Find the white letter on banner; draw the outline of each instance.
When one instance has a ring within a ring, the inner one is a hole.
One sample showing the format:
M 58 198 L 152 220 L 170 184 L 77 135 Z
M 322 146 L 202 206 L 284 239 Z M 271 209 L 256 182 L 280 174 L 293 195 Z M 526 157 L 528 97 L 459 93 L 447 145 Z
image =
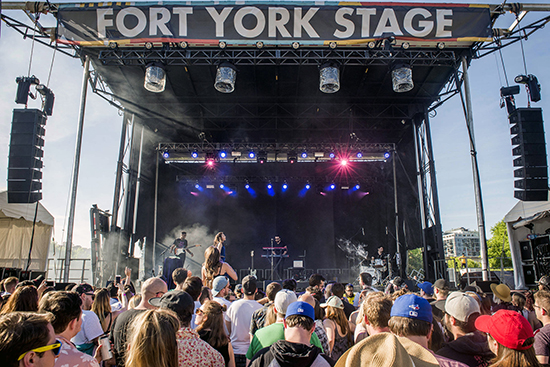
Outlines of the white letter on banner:
M 403 35 L 402 31 L 401 31 L 395 14 L 393 9 L 384 9 L 374 34 L 375 37 L 378 37 L 385 33 L 392 33 L 395 35 L 399 36 Z M 387 24 L 389 20 L 389 26 Z
M 149 35 L 153 36 L 157 35 L 157 28 L 161 30 L 161 35 L 165 35 L 174 36 L 165 24 L 170 21 L 171 15 L 167 8 L 150 8 L 149 31 Z M 158 16 L 160 13 L 160 20 Z
M 345 18 L 345 15 L 353 15 L 353 8 L 341 8 L 337 10 L 335 16 L 335 20 L 337 24 L 346 28 L 345 32 L 335 29 L 334 36 L 338 38 L 348 38 L 352 36 L 355 30 L 355 25 L 352 20 Z
M 232 10 L 232 7 L 224 7 L 222 11 L 218 14 L 215 8 L 211 7 L 206 7 L 206 9 L 216 24 L 216 37 L 224 37 L 224 23 L 227 18 Z
M 134 37 L 138 35 L 145 30 L 147 24 L 147 20 L 145 14 L 139 9 L 135 7 L 123 8 L 117 15 L 116 20 L 116 26 L 119 31 L 123 36 L 128 37 Z M 124 23 L 124 19 L 128 15 L 132 15 L 136 17 L 139 23 L 132 29 L 127 28 Z
M 306 15 L 302 18 L 302 8 L 298 7 L 294 9 L 294 37 L 301 37 L 302 33 L 301 31 L 303 27 L 304 29 L 311 38 L 318 38 L 320 37 L 314 29 L 309 22 L 311 19 L 320 8 L 311 8 L 307 11 Z
M 189 8 L 177 7 L 173 9 L 173 13 L 179 15 L 179 36 L 186 37 L 187 35 L 187 15 L 192 14 L 193 14 L 193 8 L 187 7 Z
M 265 28 L 265 16 L 261 10 L 255 7 L 245 7 L 238 10 L 235 15 L 234 20 L 234 26 L 237 32 L 242 36 L 248 38 L 253 38 L 258 36 L 262 33 Z M 252 15 L 256 18 L 257 24 L 253 29 L 248 29 L 244 27 L 243 22 L 243 18 L 247 15 Z
M 419 20 L 418 24 L 420 29 L 421 30 L 415 30 L 412 23 L 414 17 L 418 15 L 422 15 L 425 19 L 431 17 L 432 15 L 427 9 L 421 8 L 414 8 L 407 12 L 404 18 L 404 28 L 407 32 L 413 36 L 418 37 L 424 37 L 428 35 L 432 31 L 433 27 L 433 21 Z
M 97 9 L 97 29 L 98 37 L 101 38 L 106 38 L 106 27 L 112 27 L 113 25 L 113 20 L 111 19 L 105 19 L 106 14 L 107 15 L 113 15 L 113 10 L 112 8 L 109 8 L 105 9 Z
M 453 19 L 446 19 L 445 16 L 452 16 L 453 12 L 452 9 L 437 9 L 436 12 L 437 25 L 436 30 L 436 37 L 452 37 L 452 31 L 446 31 L 444 26 L 448 26 L 452 27 L 453 23 Z
M 283 37 L 291 37 L 290 32 L 286 29 L 285 25 L 289 22 L 290 18 L 290 14 L 288 9 L 281 7 L 270 7 L 268 10 L 268 37 L 277 37 L 277 29 Z M 282 17 L 278 20 L 277 18 L 278 13 Z
M 357 14 L 362 16 L 361 37 L 365 38 L 366 37 L 370 37 L 370 18 L 371 16 L 376 14 L 376 9 L 357 8 L 356 10 Z

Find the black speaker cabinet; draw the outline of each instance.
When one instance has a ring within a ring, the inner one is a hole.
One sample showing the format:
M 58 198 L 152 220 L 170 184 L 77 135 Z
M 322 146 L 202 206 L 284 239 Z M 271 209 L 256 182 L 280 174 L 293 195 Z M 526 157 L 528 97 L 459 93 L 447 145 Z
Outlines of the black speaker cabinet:
M 535 266 L 530 264 L 531 265 L 523 265 L 523 269 L 524 279 L 527 286 L 532 287 L 536 286 L 537 276 Z
M 534 260 L 532 248 L 531 241 L 520 241 L 519 243 L 520 247 L 521 259 L 525 262 Z

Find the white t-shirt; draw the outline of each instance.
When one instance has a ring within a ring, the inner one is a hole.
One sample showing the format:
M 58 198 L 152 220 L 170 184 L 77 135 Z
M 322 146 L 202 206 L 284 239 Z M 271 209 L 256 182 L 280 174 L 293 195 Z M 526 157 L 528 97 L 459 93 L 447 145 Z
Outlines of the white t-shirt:
M 222 297 L 213 297 L 213 300 L 220 304 L 221 305 L 226 305 L 226 306 L 228 310 L 232 303 L 232 302 Z
M 226 315 L 231 323 L 231 333 L 230 337 L 232 346 L 234 351 L 234 354 L 245 355 L 248 350 L 250 342 L 250 336 L 249 332 L 252 315 L 256 310 L 262 307 L 262 305 L 256 301 L 241 299 L 232 303 L 228 310 Z
M 79 345 L 89 343 L 94 339 L 99 336 L 104 334 L 100 321 L 97 315 L 92 311 L 82 310 L 82 324 L 80 332 L 74 337 L 70 340 L 76 345 Z
M 194 310 L 193 312 L 191 321 L 190 326 L 192 329 L 196 329 L 198 325 L 195 322 L 196 315 L 196 311 L 199 307 L 200 309 L 201 303 L 198 301 L 194 301 Z

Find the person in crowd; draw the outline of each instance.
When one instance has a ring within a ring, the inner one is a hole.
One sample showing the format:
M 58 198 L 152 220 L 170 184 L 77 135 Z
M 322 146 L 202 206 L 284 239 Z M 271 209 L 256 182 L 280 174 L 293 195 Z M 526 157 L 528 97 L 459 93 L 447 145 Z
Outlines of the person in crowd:
M 219 276 L 214 279 L 213 284 L 212 293 L 213 297 L 213 301 L 217 302 L 221 305 L 225 305 L 227 310 L 231 304 L 231 302 L 224 298 L 230 293 L 230 284 L 227 278 L 223 276 Z
M 511 302 L 514 308 L 528 320 L 534 331 L 543 325 L 540 325 L 540 320 L 537 319 L 536 314 L 532 306 L 533 302 L 530 303 L 532 310 L 531 310 L 526 307 L 527 301 L 526 295 L 519 292 L 512 292 L 512 300 Z
M 246 364 L 246 356 L 251 338 L 249 333 L 252 316 L 255 311 L 262 307 L 258 302 L 253 299 L 257 288 L 257 281 L 254 276 L 248 275 L 242 281 L 244 298 L 233 302 L 226 313 L 226 327 L 229 334 L 234 351 L 236 367 L 244 367 Z
M 202 305 L 199 300 L 202 290 L 203 284 L 200 278 L 195 276 L 187 278 L 184 283 L 181 290 L 187 292 L 191 296 L 194 301 L 194 312 Z M 195 329 L 197 325 L 195 323 L 195 312 L 192 313 L 191 328 Z
M 308 281 L 309 283 L 309 287 L 312 287 L 307 291 L 310 293 L 316 298 L 317 298 L 319 302 L 324 302 L 323 293 L 322 293 L 324 289 L 326 281 L 326 279 L 320 274 L 315 273 L 310 276 Z
M 178 290 L 183 290 L 181 289 L 184 283 L 187 278 L 188 277 L 192 276 L 190 271 L 189 271 L 184 268 L 176 268 L 172 273 L 172 279 L 175 285 L 175 289 Z
M 336 296 L 341 299 L 344 307 L 344 312 L 346 316 L 346 319 L 349 319 L 350 315 L 355 311 L 355 307 L 347 301 L 348 300 L 344 297 L 345 289 L 344 285 L 341 283 L 335 283 L 332 287 L 332 293 Z
M 285 289 L 292 290 L 290 291 L 296 292 L 297 288 L 297 283 L 295 279 L 289 278 L 291 279 L 287 279 L 283 280 L 282 284 L 282 288 Z
M 385 289 L 385 293 L 389 295 L 391 295 L 401 290 L 406 288 L 407 286 L 403 279 L 399 276 L 397 276 L 389 282 Z
M 427 300 L 415 294 L 411 293 L 398 297 L 392 306 L 390 319 L 388 323 L 391 332 L 397 336 L 406 338 L 415 343 L 428 350 L 429 341 L 433 332 L 433 317 L 431 305 Z M 433 354 L 440 366 L 447 367 L 467 367 L 463 363 L 441 356 Z
M 56 336 L 53 328 L 50 322 L 51 317 L 47 314 L 43 315 L 32 312 L 13 312 L 8 314 L 0 315 L 0 354 L 3 367 L 54 367 L 56 359 L 61 347 L 61 343 L 56 340 Z
M 199 302 L 201 305 L 205 303 L 204 302 L 211 300 L 213 300 L 212 292 L 211 292 L 210 288 L 203 286 L 199 297 Z
M 3 289 L 1 289 L 1 294 L 2 296 L 7 295 L 5 294 L 10 295 L 14 292 L 19 280 L 17 277 L 12 276 L 5 279 L 3 281 L 2 286 L 3 284 Z
M 142 285 L 141 290 L 141 301 L 135 308 L 124 312 L 117 317 L 111 332 L 110 339 L 114 346 L 114 350 L 117 366 L 124 366 L 124 354 L 127 349 L 126 343 L 130 326 L 134 321 L 135 317 L 144 312 L 156 308 L 149 303 L 150 298 L 160 297 L 168 291 L 166 283 L 161 279 L 157 277 L 148 278 Z
M 142 298 L 141 294 L 136 294 L 130 299 L 128 305 L 128 309 L 135 309 L 140 303 L 142 299 Z
M 254 299 L 260 303 L 262 305 L 267 302 L 265 294 L 261 288 L 258 288 L 255 294 L 255 298 Z
M 357 292 L 354 298 L 353 306 L 355 307 L 359 307 L 360 303 L 361 294 L 363 291 L 370 292 L 378 292 L 378 290 L 372 287 L 372 275 L 366 272 L 364 272 L 359 274 L 359 284 L 361 288 L 362 289 L 358 292 Z
M 532 291 L 527 291 L 524 293 L 525 299 L 525 304 L 522 313 L 527 319 L 531 325 L 534 331 L 535 331 L 543 327 L 542 323 L 537 317 L 536 312 L 534 306 L 535 302 L 534 297 Z
M 390 298 L 382 292 L 369 292 L 361 305 L 362 315 L 361 323 L 357 325 L 359 329 L 354 336 L 355 344 L 367 337 L 380 333 L 390 331 L 388 325 L 392 306 L 392 302 Z M 361 329 L 365 330 L 361 333 Z
M 237 284 L 236 286 L 235 284 L 234 292 L 236 299 L 242 299 L 243 297 L 243 291 L 242 284 Z M 229 300 L 232 302 L 234 301 Z
M 326 352 L 335 362 L 344 352 L 352 346 L 353 342 L 353 336 L 351 333 L 348 321 L 344 312 L 344 307 L 343 302 L 338 296 L 332 296 L 326 300 L 328 301 L 320 305 L 321 307 L 325 308 L 325 319 L 323 323 L 327 332 L 330 350 Z
M 431 282 L 426 281 L 421 283 L 417 285 L 420 290 L 420 296 L 426 299 L 430 302 L 436 301 L 433 297 L 434 290 L 433 285 Z
M 268 348 L 264 348 L 257 353 L 253 358 L 250 365 L 252 367 L 282 366 L 293 367 L 313 366 L 318 367 L 331 367 L 332 361 L 323 354 L 321 349 L 315 345 L 311 345 L 312 336 L 315 328 L 314 317 L 314 308 L 309 304 L 302 301 L 298 301 L 289 305 L 283 322 L 284 332 L 284 339 L 279 340 L 274 343 Z
M 224 318 L 224 313 L 227 309 L 226 306 L 214 301 L 206 301 L 196 312 L 197 331 L 202 340 L 206 341 L 209 344 L 223 356 L 226 367 L 235 367 L 235 361 L 233 349 L 229 339 L 225 331 Z
M 491 307 L 491 311 L 493 314 L 497 311 L 501 309 L 505 309 L 510 310 L 517 311 L 515 307 L 511 303 L 512 298 L 510 288 L 505 284 L 498 284 L 492 283 L 490 286 L 493 293 L 493 306 Z
M 191 328 L 191 318 L 195 308 L 195 303 L 192 298 L 187 292 L 181 291 L 173 291 L 167 293 L 161 297 L 154 298 L 149 301 L 152 305 L 158 307 L 162 310 L 167 309 L 176 313 L 180 323 L 180 327 L 176 335 L 178 346 L 178 363 L 179 367 L 224 367 L 225 363 L 222 355 L 206 342 L 202 340 L 197 332 Z
M 15 289 L 4 306 L 0 312 L 0 314 L 3 314 L 11 312 L 20 311 L 36 312 L 38 309 L 39 299 L 38 292 L 36 287 L 32 285 L 28 286 L 20 287 Z
M 247 359 L 251 360 L 254 355 L 261 349 L 269 346 L 279 340 L 284 339 L 284 327 L 283 323 L 288 306 L 292 303 L 297 301 L 297 295 L 292 291 L 284 289 L 276 294 L 274 302 L 274 309 L 276 316 L 276 322 L 270 325 L 257 330 L 252 339 L 246 355 Z M 311 343 L 321 348 L 321 344 L 316 334 L 313 332 Z
M 333 286 L 335 282 L 330 281 L 325 285 L 323 293 L 323 298 L 326 300 L 332 296 L 333 296 L 332 289 Z
M 550 291 L 550 277 L 549 275 L 545 275 L 541 277 L 537 283 L 538 283 L 538 288 L 539 290 L 543 290 Z
M 451 292 L 446 301 L 445 308 L 444 325 L 447 330 L 455 339 L 437 351 L 437 354 L 448 358 L 462 362 L 471 367 L 486 367 L 495 356 L 489 348 L 486 335 L 478 331 L 475 326 L 475 321 L 480 315 L 480 309 L 479 304 L 475 299 L 463 292 Z
M 328 353 L 330 349 L 327 333 L 323 323 L 324 315 L 323 309 L 320 307 L 320 303 L 309 293 L 306 292 L 297 299 L 300 301 L 306 302 L 311 305 L 314 309 L 315 313 L 315 328 L 314 332 L 317 336 L 321 344 L 322 349 L 324 353 Z
M 345 286 L 345 292 L 344 296 L 348 302 L 349 304 L 354 305 L 355 297 L 354 287 L 353 284 L 349 283 Z
M 83 352 L 89 355 L 93 355 L 95 348 L 98 344 L 98 337 L 104 334 L 102 326 L 99 317 L 91 309 L 94 302 L 94 291 L 92 285 L 85 283 L 73 287 L 72 291 L 77 293 L 80 297 L 82 302 L 82 324 L 81 329 L 75 337 L 71 340 L 79 351 Z
M 39 313 L 52 313 L 51 323 L 57 338 L 62 344 L 56 364 L 58 366 L 98 367 L 101 360 L 101 346 L 96 348 L 94 357 L 79 351 L 70 340 L 75 337 L 81 328 L 82 322 L 82 301 L 80 297 L 76 292 L 60 291 L 49 293 L 40 300 Z
M 479 330 L 487 334 L 488 343 L 490 348 L 497 357 L 492 361 L 491 367 L 536 367 L 540 366 L 533 347 L 535 340 L 531 326 L 525 318 L 516 311 L 501 309 L 491 316 L 487 315 L 483 315 L 477 318 L 475 322 L 475 327 Z
M 226 256 L 225 247 L 226 235 L 222 232 L 218 232 L 220 233 L 217 233 L 214 239 L 213 246 L 217 248 L 220 253 L 220 257 L 221 261 L 225 262 Z
M 268 299 L 268 302 L 264 304 L 261 308 L 255 311 L 252 316 L 250 327 L 250 334 L 254 335 L 257 330 L 265 326 L 265 321 L 268 309 L 272 306 L 276 295 L 282 288 L 280 284 L 276 282 L 271 282 L 266 288 L 266 295 Z
M 129 330 L 128 345 L 125 364 L 126 367 L 151 367 L 155 366 L 170 367 L 174 367 L 183 366 L 178 364 L 178 345 L 176 339 L 176 333 L 179 328 L 179 322 L 176 315 L 172 312 L 168 310 L 149 309 L 144 311 L 135 318 L 135 322 L 131 326 Z M 119 366 L 124 366 L 124 364 L 116 364 Z
M 433 288 L 435 299 L 436 300 L 429 303 L 432 305 L 433 316 L 434 315 L 438 321 L 442 320 L 444 316 L 445 305 L 446 299 L 450 291 L 450 286 L 449 282 L 445 279 L 437 279 L 433 285 Z
M 109 301 L 109 292 L 104 288 L 100 288 L 102 289 L 97 289 L 94 293 L 94 300 L 91 309 L 97 316 L 101 325 L 102 330 L 104 334 L 109 334 L 116 319 L 123 311 L 121 310 L 112 312 Z
M 236 273 L 232 267 L 227 263 L 221 260 L 219 250 L 213 246 L 209 246 L 205 251 L 205 260 L 202 267 L 201 271 L 202 279 L 203 284 L 212 289 L 212 285 L 214 278 L 220 275 L 227 276 L 236 281 L 238 277 Z
M 535 301 L 533 305 L 534 306 L 537 318 L 542 322 L 543 326 L 535 335 L 534 349 L 538 360 L 542 365 L 549 365 L 550 349 L 550 292 L 544 289 L 538 291 L 534 296 Z

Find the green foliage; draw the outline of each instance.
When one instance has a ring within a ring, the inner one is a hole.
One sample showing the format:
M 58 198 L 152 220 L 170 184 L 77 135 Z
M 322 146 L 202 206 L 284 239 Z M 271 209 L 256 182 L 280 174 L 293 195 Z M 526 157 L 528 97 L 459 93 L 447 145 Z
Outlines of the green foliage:
M 512 267 L 511 254 L 508 237 L 506 225 L 503 219 L 492 227 L 491 230 L 492 237 L 487 241 L 488 253 L 489 261 L 489 265 L 491 269 L 500 269 L 501 265 L 501 261 L 498 258 L 502 256 L 503 250 L 503 243 L 504 245 L 504 257 L 509 258 L 504 260 L 504 268 L 508 268 Z
M 456 263 L 456 269 L 460 270 L 462 267 L 461 257 L 450 257 L 448 260 L 448 267 L 450 268 L 454 268 L 455 266 L 455 261 Z M 475 261 L 471 259 L 468 259 L 467 262 L 468 268 L 481 268 L 481 263 Z
M 407 272 L 409 275 L 411 271 L 415 270 L 419 270 L 424 268 L 423 261 L 423 257 L 422 248 L 416 248 L 418 249 L 408 250 L 407 253 L 408 259 L 407 264 L 408 264 L 407 268 Z
M 86 248 L 79 245 L 73 245 L 71 251 L 71 259 L 91 259 L 91 253 L 90 248 Z M 50 245 L 49 252 L 49 258 L 65 258 L 65 246 L 53 241 Z

